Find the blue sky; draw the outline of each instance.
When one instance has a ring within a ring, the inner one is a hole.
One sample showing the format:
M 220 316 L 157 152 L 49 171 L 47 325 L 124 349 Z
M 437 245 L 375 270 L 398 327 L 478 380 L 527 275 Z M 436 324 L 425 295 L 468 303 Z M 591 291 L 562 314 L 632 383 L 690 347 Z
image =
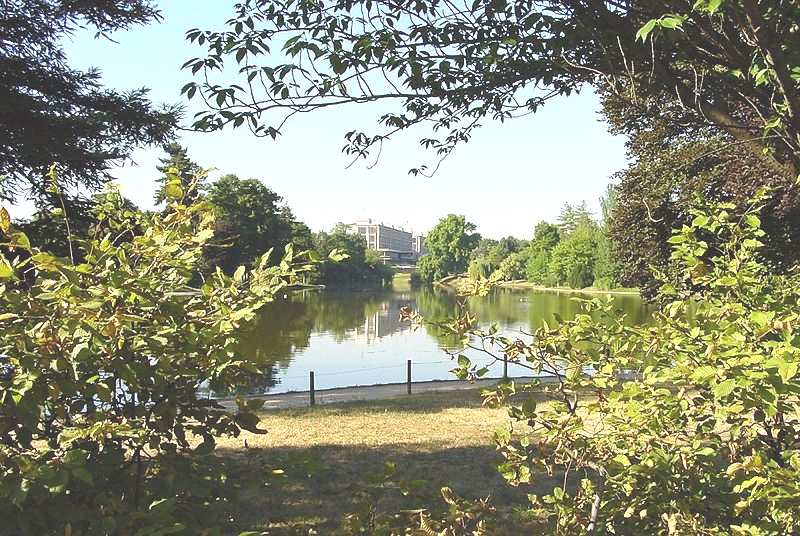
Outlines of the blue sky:
M 354 126 L 374 126 L 379 108 L 358 105 L 306 115 L 289 124 L 278 141 L 253 137 L 246 129 L 212 134 L 188 133 L 181 138 L 191 157 L 201 165 L 246 178 L 258 178 L 286 200 L 299 218 L 316 230 L 330 227 L 337 222 L 368 218 L 424 232 L 446 213 L 465 214 L 483 235 L 496 238 L 510 234 L 527 238 L 538 220 L 555 220 L 563 203 L 586 201 L 594 211 L 611 175 L 625 165 L 624 139 L 610 135 L 599 117 L 597 97 L 589 91 L 551 102 L 536 114 L 503 124 L 487 122 L 468 144 L 457 150 L 432 178 L 408 176 L 407 170 L 427 160 L 413 133 L 385 146 L 379 164 L 371 170 L 361 163 L 347 169 L 348 157 L 341 153 L 345 133 Z M 98 67 L 107 86 L 122 89 L 149 86 L 154 102 L 181 103 L 180 89 L 191 77 L 179 68 L 183 62 L 204 52 L 183 39 L 187 28 L 219 29 L 232 13 L 233 2 L 206 0 L 170 0 L 161 4 L 164 22 L 112 35 L 117 43 L 94 39 L 93 31 L 80 31 L 64 43 L 70 63 L 79 68 Z M 125 194 L 143 208 L 151 208 L 159 149 L 137 150 L 134 163 L 114 170 Z M 188 117 L 197 109 L 190 107 Z

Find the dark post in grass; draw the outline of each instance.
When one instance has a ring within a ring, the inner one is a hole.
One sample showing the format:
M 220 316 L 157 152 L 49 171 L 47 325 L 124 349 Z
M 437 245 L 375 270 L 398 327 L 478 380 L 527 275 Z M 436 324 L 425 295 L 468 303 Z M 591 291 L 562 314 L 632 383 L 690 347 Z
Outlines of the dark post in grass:
M 310 387 L 309 391 L 310 395 L 310 406 L 315 406 L 315 387 L 314 372 L 310 370 L 309 377 L 309 383 Z
M 503 379 L 506 380 L 508 379 L 508 359 L 506 355 L 504 355 L 503 360 Z
M 412 381 L 412 375 L 411 370 L 412 364 L 411 359 L 407 360 L 407 394 L 411 395 Z

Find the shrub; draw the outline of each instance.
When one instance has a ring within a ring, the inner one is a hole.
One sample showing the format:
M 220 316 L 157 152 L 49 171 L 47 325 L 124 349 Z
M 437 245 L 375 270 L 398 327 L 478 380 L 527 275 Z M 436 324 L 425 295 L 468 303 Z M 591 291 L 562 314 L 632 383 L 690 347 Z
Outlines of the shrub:
M 525 278 L 526 266 L 528 259 L 526 251 L 512 253 L 501 262 L 499 267 L 494 274 L 494 278 L 501 280 L 508 281 L 517 280 Z
M 0 508 L 4 534 L 165 534 L 183 530 L 198 534 L 194 514 L 188 516 L 186 508 L 207 509 L 219 499 L 217 487 L 225 480 L 210 462 L 217 434 L 237 435 L 243 428 L 258 433 L 257 400 L 237 400 L 238 411 L 228 411 L 201 394 L 201 389 L 227 389 L 245 382 L 260 367 L 237 351 L 237 332 L 255 317 L 257 310 L 297 278 L 291 246 L 279 266 L 269 267 L 266 254 L 250 272 L 241 266 L 230 278 L 218 269 L 197 288 L 190 286 L 196 281 L 204 244 L 213 234 L 213 215 L 205 203 L 181 204 L 186 192 L 173 182 L 164 189 L 173 202 L 166 214 L 147 215 L 124 209 L 120 195 L 112 190 L 97 204 L 97 225 L 87 240 L 71 240 L 84 261 L 77 265 L 32 246 L 25 235 L 12 229 L 6 210 L 0 208 L 0 226 L 5 254 L 0 254 L 0 353 L 3 357 L 0 384 Z
M 555 382 L 529 385 L 502 384 L 487 396 L 490 402 L 518 393 L 510 412 L 515 424 L 529 426 L 530 433 L 512 436 L 508 430 L 498 430 L 496 438 L 503 460 L 498 469 L 513 485 L 531 483 L 542 475 L 556 474 L 560 483 L 549 493 L 533 497 L 527 516 L 538 521 L 543 534 L 627 534 L 782 535 L 800 532 L 800 376 L 800 275 L 771 276 L 758 256 L 763 235 L 757 211 L 765 199 L 762 193 L 745 213 L 733 215 L 734 205 L 720 203 L 693 210 L 693 221 L 671 236 L 673 267 L 682 275 L 676 284 L 665 282 L 661 289 L 662 304 L 647 327 L 627 327 L 609 298 L 584 300 L 585 312 L 555 328 L 539 328 L 530 343 L 498 336 L 495 331 L 461 330 L 465 322 L 451 324 L 454 333 L 476 337 L 533 373 L 551 375 Z M 462 378 L 483 373 L 462 355 L 457 372 Z

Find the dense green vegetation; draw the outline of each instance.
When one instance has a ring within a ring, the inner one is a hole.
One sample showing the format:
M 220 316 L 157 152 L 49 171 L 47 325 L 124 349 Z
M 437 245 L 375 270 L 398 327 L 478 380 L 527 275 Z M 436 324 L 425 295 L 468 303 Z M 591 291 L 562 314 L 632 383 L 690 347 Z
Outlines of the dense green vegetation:
M 296 281 L 304 267 L 288 248 L 281 263 L 271 267 L 265 255 L 250 270 L 240 266 L 230 277 L 218 269 L 197 288 L 192 286 L 201 269 L 204 245 L 214 236 L 214 210 L 206 203 L 187 204 L 181 191 L 169 188 L 170 205 L 163 215 L 126 211 L 121 196 L 114 190 L 97 200 L 96 223 L 86 238 L 74 236 L 70 241 L 81 262 L 55 256 L 31 245 L 27 236 L 13 227 L 4 208 L 0 212 L 0 230 L 7 255 L 0 256 L 0 353 L 2 357 L 2 411 L 0 415 L 0 457 L 3 477 L 0 492 L 3 532 L 10 534 L 159 534 L 166 530 L 198 533 L 207 527 L 195 525 L 191 510 L 219 497 L 225 481 L 212 456 L 217 435 L 236 435 L 243 429 L 258 431 L 257 401 L 242 402 L 237 412 L 227 411 L 199 396 L 198 386 L 226 389 L 243 383 L 259 366 L 238 352 L 236 333 L 255 318 L 256 312 L 279 292 Z
M 693 222 L 672 234 L 672 263 L 682 276 L 676 281 L 664 281 L 659 294 L 664 303 L 649 327 L 624 327 L 608 301 L 599 298 L 584 303 L 586 313 L 557 327 L 538 329 L 531 344 L 496 336 L 494 332 L 465 328 L 463 320 L 452 323 L 453 332 L 474 337 L 513 360 L 556 378 L 556 385 L 543 389 L 552 405 L 546 407 L 532 399 L 510 411 L 514 421 L 532 426 L 531 433 L 518 438 L 501 429 L 495 436 L 504 459 L 499 471 L 514 485 L 535 482 L 541 474 L 563 473 L 565 482 L 575 475 L 575 483 L 532 498 L 530 513 L 542 528 L 557 533 L 579 533 L 590 522 L 603 534 L 793 534 L 799 529 L 795 498 L 800 445 L 797 433 L 797 398 L 800 345 L 796 332 L 800 286 L 797 275 L 771 275 L 759 257 L 764 234 L 759 216 L 767 199 L 762 193 L 744 213 L 731 204 L 713 204 L 692 210 Z M 466 357 L 460 361 L 460 376 L 481 375 Z M 503 401 L 514 389 L 502 385 L 490 398 Z M 541 391 L 532 386 L 516 386 L 537 396 Z M 593 322 L 591 315 L 601 314 L 605 322 Z M 592 376 L 580 373 L 588 367 L 596 371 Z
M 327 260 L 320 263 L 317 268 L 317 275 L 316 280 L 326 285 L 341 286 L 361 288 L 373 286 L 390 286 L 395 272 L 390 266 L 383 264 L 376 251 L 366 249 L 366 244 L 362 236 L 352 233 L 344 225 L 338 225 L 329 233 L 322 231 L 313 235 L 313 249 L 322 258 L 328 258 L 332 251 L 339 251 L 348 257 L 337 262 Z
M 619 264 L 614 255 L 607 222 L 615 206 L 616 193 L 610 186 L 607 196 L 601 202 L 605 217 L 599 222 L 595 221 L 584 203 L 578 206 L 564 205 L 556 224 L 541 222 L 535 227 L 532 239 L 528 241 L 509 236 L 497 241 L 485 238 L 474 232 L 476 228 L 461 216 L 450 215 L 439 222 L 426 238 L 427 254 L 421 258 L 417 269 L 419 281 L 431 282 L 466 272 L 472 280 L 513 281 L 524 280 L 537 285 L 580 289 L 591 286 L 608 290 L 619 285 Z
M 441 279 L 449 275 L 462 273 L 466 270 L 470 254 L 480 240 L 480 236 L 474 232 L 476 227 L 473 223 L 466 221 L 464 216 L 451 214 L 441 219 L 428 234 L 425 240 L 427 252 L 418 262 L 417 272 L 423 281 L 430 282 Z

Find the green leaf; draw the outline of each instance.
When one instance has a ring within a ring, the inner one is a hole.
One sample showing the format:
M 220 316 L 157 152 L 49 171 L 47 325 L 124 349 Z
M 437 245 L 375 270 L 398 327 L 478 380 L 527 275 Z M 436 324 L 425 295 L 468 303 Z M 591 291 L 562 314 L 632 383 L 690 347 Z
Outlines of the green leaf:
M 798 369 L 798 362 L 792 362 L 782 361 L 778 366 L 778 371 L 781 378 L 784 383 L 788 383 L 790 380 L 796 376 Z
M 656 19 L 654 19 L 649 21 L 645 24 L 637 31 L 636 36 L 636 40 L 646 41 L 649 35 L 656 27 L 658 23 Z
M 757 325 L 760 327 L 765 327 L 771 323 L 775 315 L 775 311 L 753 311 L 750 315 L 750 319 Z
M 340 249 L 336 248 L 331 251 L 328 256 L 328 259 L 334 262 L 340 262 L 344 260 L 349 258 L 349 255 L 344 251 Z
M 697 11 L 704 11 L 712 14 L 717 12 L 721 6 L 724 0 L 697 0 L 692 8 Z
M 0 231 L 5 234 L 7 234 L 11 227 L 11 220 L 10 216 L 8 212 L 4 207 L 0 207 Z
M 686 17 L 674 15 L 666 15 L 659 20 L 659 25 L 664 28 L 671 29 L 675 29 L 681 27 Z
M 12 267 L 4 257 L 0 253 L 0 279 L 4 279 L 12 277 L 14 275 L 14 271 Z
M 716 398 L 720 399 L 728 396 L 733 390 L 735 386 L 735 381 L 732 379 L 727 379 L 717 384 L 714 388 L 714 393 Z
M 164 192 L 167 197 L 173 200 L 179 200 L 183 197 L 184 193 L 183 189 L 181 186 L 180 181 L 170 181 L 165 187 Z

